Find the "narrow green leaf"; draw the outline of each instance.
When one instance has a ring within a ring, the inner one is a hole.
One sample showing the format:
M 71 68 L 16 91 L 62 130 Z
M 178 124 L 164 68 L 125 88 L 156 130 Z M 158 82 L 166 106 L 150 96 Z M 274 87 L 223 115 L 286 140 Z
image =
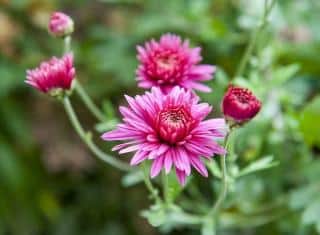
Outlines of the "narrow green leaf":
M 253 162 L 243 169 L 240 172 L 237 177 L 239 177 L 255 172 L 267 169 L 278 165 L 278 162 L 273 161 L 273 156 L 268 156 Z
M 132 172 L 131 172 L 125 175 L 122 179 L 122 185 L 126 187 L 134 186 L 135 185 L 143 181 L 143 173 L 140 171 L 134 171 Z
M 300 128 L 302 132 L 303 136 L 305 140 L 310 146 L 315 145 L 320 146 L 320 134 L 319 136 L 320 130 L 320 122 L 317 120 L 320 120 L 320 96 L 316 96 L 311 103 L 307 105 L 301 114 L 300 119 L 299 117 Z
M 221 170 L 220 169 L 216 161 L 214 160 L 209 160 L 211 161 L 207 161 L 206 164 L 211 173 L 215 176 L 219 178 L 223 177 L 222 176 Z

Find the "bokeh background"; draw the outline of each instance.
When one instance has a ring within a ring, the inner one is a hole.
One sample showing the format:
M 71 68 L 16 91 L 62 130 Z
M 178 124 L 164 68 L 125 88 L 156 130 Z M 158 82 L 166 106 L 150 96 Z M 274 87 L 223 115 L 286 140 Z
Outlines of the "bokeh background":
M 215 115 L 220 115 L 219 103 L 228 81 L 234 74 L 252 32 L 258 23 L 263 5 L 263 0 L 172 0 L 168 1 L 146 0 L 87 0 L 0 0 L 0 235 L 146 235 L 161 234 L 158 230 L 151 227 L 139 213 L 151 204 L 143 184 L 134 185 L 118 171 L 94 158 L 73 131 L 59 103 L 35 91 L 24 84 L 25 70 L 36 66 L 42 60 L 54 55 L 61 55 L 64 42 L 48 35 L 46 27 L 51 12 L 59 10 L 70 14 L 76 23 L 72 46 L 74 50 L 78 78 L 98 104 L 103 107 L 111 122 L 97 125 L 75 95 L 73 99 L 81 119 L 89 128 L 94 124 L 97 132 L 109 128 L 117 118 L 117 105 L 123 102 L 123 94 L 141 93 L 134 80 L 137 63 L 135 46 L 153 37 L 158 38 L 162 33 L 173 32 L 190 39 L 193 45 L 201 45 L 205 63 L 216 64 L 219 68 L 216 79 L 209 83 L 215 91 L 202 97 L 215 107 Z M 270 16 L 270 24 L 259 37 L 256 50 L 244 77 L 236 81 L 253 89 L 264 102 L 263 110 L 255 120 L 237 133 L 235 149 L 238 165 L 242 166 L 262 157 L 271 156 L 279 162 L 278 166 L 254 175 L 241 178 L 231 188 L 227 212 L 222 215 L 223 231 L 218 234 L 301 235 L 320 234 L 320 36 L 319 21 L 320 2 L 316 0 L 279 0 Z M 199 180 L 203 194 L 201 199 L 208 203 L 213 199 L 206 189 L 214 186 L 214 181 Z M 198 230 L 175 229 L 171 234 L 199 234 Z M 100 143 L 108 152 L 111 145 Z

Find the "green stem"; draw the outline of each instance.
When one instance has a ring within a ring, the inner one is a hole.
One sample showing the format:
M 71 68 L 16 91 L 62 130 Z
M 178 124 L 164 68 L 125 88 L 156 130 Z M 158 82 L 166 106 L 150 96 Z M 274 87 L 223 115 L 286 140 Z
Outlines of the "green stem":
M 86 92 L 78 80 L 76 80 L 75 83 L 74 88 L 83 102 L 91 113 L 100 121 L 102 122 L 106 121 L 106 117 L 94 103 L 90 97 Z M 71 51 L 71 36 L 66 36 L 64 39 L 64 53 L 72 52 Z
M 198 225 L 203 223 L 203 218 L 201 216 L 188 213 L 186 212 L 182 211 L 180 212 L 179 212 L 178 216 L 177 216 L 173 218 L 174 222 L 179 224 L 180 223 L 184 225 L 186 224 L 191 225 Z
M 71 36 L 69 35 L 70 36 L 66 36 L 64 39 L 64 53 L 72 52 L 71 51 Z
M 107 163 L 123 171 L 130 171 L 131 167 L 127 164 L 105 153 L 96 146 L 92 140 L 92 137 L 90 132 L 86 132 L 83 128 L 77 117 L 76 113 L 75 113 L 69 98 L 70 97 L 66 96 L 63 99 L 63 104 L 66 112 L 75 130 L 79 136 L 88 147 L 98 158 Z
M 247 64 L 252 54 L 258 38 L 261 33 L 267 24 L 267 19 L 276 1 L 277 0 L 271 0 L 271 2 L 269 5 L 267 4 L 268 0 L 265 0 L 263 16 L 262 17 L 261 22 L 253 33 L 251 37 L 250 41 L 240 62 L 239 66 L 233 79 L 238 77 L 242 76 L 242 75 Z
M 141 168 L 143 173 L 143 177 L 145 184 L 147 188 L 151 194 L 151 195 L 158 205 L 162 203 L 162 201 L 158 194 L 158 190 L 154 187 L 149 177 L 148 168 L 147 170 L 146 163 L 143 162 L 141 165 Z
M 221 156 L 220 160 L 222 176 L 222 188 L 220 192 L 217 200 L 207 215 L 209 217 L 216 216 L 222 205 L 222 204 L 224 201 L 227 194 L 228 186 L 227 177 L 226 158 L 227 154 Z M 231 129 L 227 134 L 225 138 L 224 145 L 224 146 L 227 152 L 228 149 L 228 142 L 231 131 Z
M 163 169 L 162 173 L 162 177 L 163 189 L 163 197 L 166 205 L 168 206 L 171 202 L 169 200 L 169 187 L 168 176 Z
M 104 122 L 106 121 L 106 117 L 94 103 L 90 97 L 86 92 L 78 80 L 77 80 L 74 87 L 75 90 L 84 103 L 88 109 L 99 121 Z

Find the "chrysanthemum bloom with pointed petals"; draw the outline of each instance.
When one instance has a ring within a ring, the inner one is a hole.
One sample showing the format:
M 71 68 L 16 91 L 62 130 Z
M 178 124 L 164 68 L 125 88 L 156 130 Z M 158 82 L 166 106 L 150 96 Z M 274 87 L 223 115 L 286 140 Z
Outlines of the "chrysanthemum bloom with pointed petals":
M 75 69 L 73 65 L 73 58 L 72 54 L 65 54 L 62 58 L 58 58 L 54 57 L 47 61 L 41 63 L 39 67 L 31 70 L 27 70 L 27 77 L 25 82 L 30 85 L 42 92 L 47 93 L 54 93 L 57 91 L 63 91 L 70 90 L 72 85 L 72 81 L 74 80 L 75 76 Z
M 71 34 L 74 30 L 74 25 L 73 21 L 71 17 L 61 12 L 55 12 L 51 15 L 48 27 L 49 32 L 53 35 L 57 37 L 62 37 Z
M 261 107 L 261 103 L 259 99 L 248 89 L 230 85 L 223 99 L 222 104 L 222 110 L 227 120 L 237 123 L 243 123 L 253 118 L 259 112 Z
M 153 87 L 151 92 L 147 92 L 141 96 L 131 97 L 125 96 L 130 107 L 120 107 L 120 111 L 123 117 L 123 123 L 118 125 L 117 129 L 103 134 L 102 139 L 110 141 L 117 140 L 128 141 L 114 147 L 113 151 L 119 150 L 120 154 L 131 152 L 135 153 L 131 160 L 131 165 L 136 165 L 145 160 L 151 160 L 152 164 L 150 173 L 151 177 L 157 176 L 163 167 L 168 174 L 173 166 L 175 170 L 180 184 L 185 185 L 186 176 L 190 175 L 192 166 L 202 175 L 207 177 L 208 173 L 201 157 L 209 159 L 215 154 L 224 154 L 225 150 L 214 141 L 218 138 L 223 138 L 225 134 L 225 123 L 224 119 L 214 119 L 204 120 L 206 116 L 210 113 L 212 108 L 206 103 L 198 103 L 199 99 L 195 94 L 182 88 L 178 87 L 173 88 L 168 94 L 164 94 L 159 88 Z
M 204 81 L 211 80 L 215 71 L 215 66 L 203 64 L 199 64 L 203 58 L 200 56 L 201 47 L 191 48 L 190 49 L 188 40 L 182 41 L 180 37 L 172 34 L 166 34 L 161 37 L 159 42 L 152 40 L 146 43 L 144 47 L 140 46 L 137 46 L 138 55 L 137 57 L 140 63 L 136 72 L 138 84 L 139 87 L 148 89 L 155 86 L 160 87 L 163 92 L 167 93 L 175 86 L 179 86 L 188 89 L 193 89 L 205 92 L 209 92 L 211 91 L 209 87 L 201 83 Z

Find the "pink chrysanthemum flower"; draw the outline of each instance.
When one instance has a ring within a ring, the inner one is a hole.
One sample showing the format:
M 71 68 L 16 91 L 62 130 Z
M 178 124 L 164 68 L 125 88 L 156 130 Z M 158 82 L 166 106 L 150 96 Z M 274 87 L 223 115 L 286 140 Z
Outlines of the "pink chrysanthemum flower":
M 188 89 L 194 89 L 205 92 L 209 92 L 211 91 L 209 87 L 202 84 L 201 81 L 211 80 L 215 71 L 215 67 L 211 65 L 199 64 L 202 59 L 200 53 L 201 49 L 200 47 L 190 48 L 188 40 L 182 41 L 180 37 L 172 34 L 166 34 L 161 37 L 159 42 L 152 40 L 146 43 L 145 47 L 137 46 L 138 55 L 137 57 L 140 63 L 136 72 L 138 84 L 139 87 L 148 89 L 155 86 L 160 87 L 162 91 L 166 93 L 171 90 L 175 86 L 179 86 Z
M 212 108 L 206 103 L 202 103 L 198 104 L 199 98 L 190 91 L 187 91 L 183 88 L 175 87 L 167 94 L 163 94 L 160 89 L 155 87 L 150 91 L 141 96 L 131 97 L 125 96 L 130 107 L 120 107 L 120 111 L 123 116 L 123 123 L 118 125 L 117 129 L 103 134 L 102 138 L 109 141 L 118 140 L 123 140 L 128 142 L 115 146 L 112 151 L 119 150 L 120 154 L 131 152 L 136 152 L 131 160 L 131 165 L 136 165 L 147 159 L 151 160 L 152 164 L 150 174 L 152 178 L 158 175 L 163 167 L 168 174 L 174 166 L 180 184 L 184 185 L 186 178 L 191 172 L 191 166 L 197 170 L 201 175 L 207 177 L 208 173 L 201 157 L 209 159 L 215 154 L 224 154 L 225 150 L 215 142 L 215 139 L 224 137 L 225 133 L 225 124 L 224 119 L 211 119 L 204 121 L 204 119 L 210 112 Z
M 51 34 L 57 37 L 61 37 L 69 35 L 74 31 L 74 23 L 71 17 L 61 12 L 55 12 L 51 14 L 50 20 L 48 25 L 48 29 Z
M 25 82 L 30 85 L 34 87 L 40 91 L 46 93 L 56 93 L 56 91 L 61 91 L 70 90 L 72 85 L 72 81 L 74 80 L 75 76 L 75 69 L 73 66 L 73 58 L 72 54 L 67 54 L 61 58 L 54 57 L 47 61 L 41 63 L 39 67 L 31 70 L 27 70 L 27 78 Z

